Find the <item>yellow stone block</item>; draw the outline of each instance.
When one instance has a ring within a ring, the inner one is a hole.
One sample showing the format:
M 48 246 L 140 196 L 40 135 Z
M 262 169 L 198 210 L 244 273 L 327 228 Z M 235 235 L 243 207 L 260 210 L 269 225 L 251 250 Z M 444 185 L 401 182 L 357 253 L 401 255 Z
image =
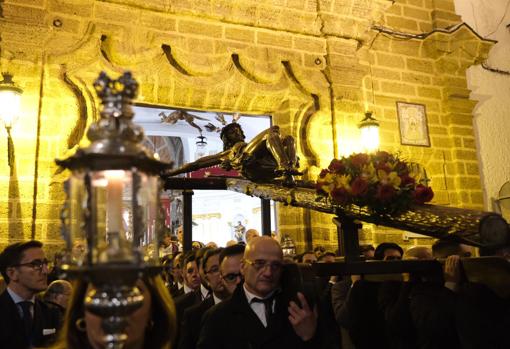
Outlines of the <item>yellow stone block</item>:
M 256 42 L 255 41 L 255 30 L 250 29 L 246 29 L 236 26 L 226 26 L 225 29 L 225 38 L 227 39 L 245 42 L 252 43 Z
M 424 5 L 423 0 L 407 0 L 407 3 L 410 5 L 419 7 L 423 7 Z
M 140 24 L 147 27 L 152 28 L 159 30 L 168 32 L 169 31 L 176 31 L 177 22 L 175 18 L 169 15 L 159 13 L 150 11 L 142 11 L 140 18 Z
M 396 68 L 400 68 L 404 66 L 404 58 L 400 56 L 396 55 L 388 54 L 380 52 L 377 52 L 376 57 L 377 55 L 377 64 L 382 66 Z
M 141 15 L 141 10 L 134 8 L 110 3 L 102 2 L 94 2 L 94 18 L 97 20 L 103 21 L 108 23 L 113 22 L 126 24 L 129 23 L 136 23 L 139 19 Z
M 450 12 L 450 11 L 437 10 L 433 10 L 432 13 L 432 18 L 436 20 L 436 21 L 441 20 L 457 22 L 461 22 L 461 19 L 459 15 L 455 14 L 455 12 L 454 11 Z
M 404 30 L 417 31 L 418 27 L 416 20 L 412 19 L 402 18 L 404 17 L 398 17 L 386 15 L 385 17 L 386 23 L 386 25 L 398 30 Z
M 448 137 L 432 137 L 431 141 L 432 145 L 432 146 L 440 148 L 447 148 L 451 147 L 452 144 L 450 138 Z
M 256 40 L 257 44 L 264 45 L 292 48 L 293 44 L 292 36 L 288 34 L 284 33 L 273 32 L 265 31 L 258 31 L 256 36 Z
M 393 40 L 391 43 L 391 52 L 398 54 L 401 54 L 409 56 L 419 56 L 421 48 L 422 42 L 417 40 L 409 40 L 405 41 Z
M 76 16 L 85 17 L 91 17 L 93 13 L 94 5 L 94 1 L 69 0 L 48 0 L 48 9 L 52 12 L 62 13 Z
M 432 31 L 433 29 L 433 27 L 431 23 L 429 22 L 418 22 L 418 24 L 420 32 L 427 33 Z
M 430 11 L 426 10 L 424 10 L 406 6 L 406 7 L 403 8 L 403 15 L 406 17 L 411 17 L 409 18 L 427 21 L 431 20 L 431 18 Z
M 322 55 L 326 54 L 326 40 L 321 38 L 312 38 L 297 36 L 293 36 L 293 48 L 300 50 L 317 53 Z
M 465 164 L 466 168 L 466 174 L 471 175 L 477 176 L 481 174 L 480 173 L 479 167 L 477 163 L 467 163 Z
M 402 72 L 402 81 L 410 83 L 414 83 L 422 85 L 430 85 L 431 83 L 431 77 L 424 74 L 420 74 L 407 72 Z
M 32 7 L 24 6 L 20 6 L 8 3 L 2 3 L 2 17 L 12 23 L 20 23 L 24 25 L 28 25 L 41 26 L 45 24 L 46 12 L 42 9 Z
M 381 81 L 380 83 L 381 87 L 381 91 L 386 94 L 395 94 L 407 96 L 414 96 L 416 95 L 416 91 L 414 86 L 409 84 Z
M 484 202 L 483 197 L 483 193 L 480 191 L 471 191 L 470 194 L 471 201 L 472 203 L 477 205 L 482 206 Z
M 441 91 L 439 88 L 431 87 L 418 87 L 418 95 L 421 97 L 437 99 L 440 99 L 441 97 Z
M 454 158 L 458 160 L 467 160 L 476 161 L 477 159 L 475 150 L 469 150 L 459 149 L 455 149 L 453 153 Z
M 190 20 L 180 19 L 178 22 L 178 32 L 185 34 L 192 34 L 205 36 L 218 38 L 223 36 L 223 26 L 210 23 L 202 21 Z
M 401 16 L 402 14 L 402 5 L 394 3 L 392 6 L 387 9 L 385 13 L 388 14 L 392 15 Z
M 429 74 L 434 72 L 434 65 L 432 61 L 423 59 L 411 58 L 406 58 L 406 65 L 407 69 L 420 72 L 427 73 Z

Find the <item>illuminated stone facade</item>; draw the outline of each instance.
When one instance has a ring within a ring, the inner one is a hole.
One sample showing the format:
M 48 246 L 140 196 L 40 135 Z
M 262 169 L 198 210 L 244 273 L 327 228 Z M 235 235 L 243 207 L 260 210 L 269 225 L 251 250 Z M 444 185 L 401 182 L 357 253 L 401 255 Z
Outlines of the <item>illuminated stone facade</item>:
M 15 81 L 24 89 L 22 119 L 13 129 L 16 164 L 10 169 L 6 160 L 0 164 L 0 244 L 34 236 L 52 245 L 61 243 L 59 213 L 63 201 L 62 182 L 68 175 L 59 171 L 52 160 L 74 150 L 91 121 L 97 119 L 97 102 L 91 83 L 101 69 L 114 76 L 129 68 L 141 84 L 140 103 L 193 109 L 273 115 L 273 122 L 297 139 L 302 166 L 308 168 L 307 177 L 312 179 L 332 158 L 360 148 L 357 125 L 367 108 L 373 110 L 381 125 L 381 149 L 401 152 L 402 156 L 425 165 L 436 195 L 434 203 L 480 208 L 483 203 L 472 125 L 472 102 L 466 87 L 465 70 L 484 59 L 493 42 L 481 40 L 468 26 L 442 30 L 461 22 L 453 7 L 453 0 L 363 0 L 106 0 L 7 0 L 1 3 L 0 36 L 1 70 L 13 72 Z M 291 234 L 303 249 L 307 233 L 313 232 L 313 244 L 334 245 L 336 240 L 331 217 L 294 208 L 279 207 L 278 232 Z M 396 101 L 426 104 L 431 147 L 400 146 Z M 1 142 L 0 149 L 6 159 L 6 142 Z

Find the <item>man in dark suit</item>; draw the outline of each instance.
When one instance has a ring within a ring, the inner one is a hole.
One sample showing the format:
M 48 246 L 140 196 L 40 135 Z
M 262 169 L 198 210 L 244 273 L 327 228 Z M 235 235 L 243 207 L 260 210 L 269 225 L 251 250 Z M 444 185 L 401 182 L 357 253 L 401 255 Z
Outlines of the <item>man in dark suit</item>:
M 172 263 L 171 273 L 173 282 L 168 285 L 168 288 L 170 293 L 174 299 L 184 294 L 183 270 L 182 266 L 183 258 L 183 253 L 179 253 L 174 256 L 170 263 Z
M 223 249 L 208 249 L 205 253 L 202 259 L 205 280 L 212 291 L 212 297 L 208 297 L 199 304 L 192 306 L 184 311 L 183 320 L 182 324 L 178 349 L 195 349 L 198 339 L 201 327 L 201 320 L 204 313 L 215 304 L 218 304 L 230 296 L 228 291 L 222 281 L 220 271 L 219 257 Z
M 193 305 L 198 304 L 202 301 L 201 287 L 201 282 L 197 265 L 195 251 L 191 251 L 184 257 L 183 264 L 183 268 L 184 294 L 176 298 L 175 303 L 178 327 L 182 323 L 183 315 L 185 310 Z
M 38 293 L 45 290 L 47 286 L 48 264 L 40 241 L 30 241 L 11 244 L 0 255 L 0 271 L 7 284 L 7 288 L 0 296 L 0 346 L 7 348 L 29 348 L 33 346 L 46 346 L 55 340 L 59 322 L 58 311 L 49 307 L 34 296 Z
M 318 338 L 316 338 L 317 318 L 314 312 L 310 308 L 303 294 L 298 293 L 297 298 L 301 304 L 301 308 L 295 301 L 288 302 L 284 298 L 279 286 L 283 263 L 283 255 L 280 245 L 272 238 L 264 236 L 251 239 L 247 245 L 242 263 L 241 271 L 245 281 L 237 287 L 231 298 L 220 303 L 212 308 L 204 315 L 202 328 L 197 348 L 202 349 L 254 349 L 259 348 L 270 349 L 293 348 L 318 348 Z

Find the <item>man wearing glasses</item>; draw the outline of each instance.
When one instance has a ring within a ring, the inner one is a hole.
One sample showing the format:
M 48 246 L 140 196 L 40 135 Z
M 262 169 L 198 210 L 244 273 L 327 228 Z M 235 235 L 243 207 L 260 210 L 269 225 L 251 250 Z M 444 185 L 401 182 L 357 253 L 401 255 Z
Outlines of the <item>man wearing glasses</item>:
M 2 347 L 9 348 L 29 348 L 33 346 L 46 346 L 55 339 L 58 327 L 59 315 L 57 311 L 49 308 L 46 304 L 35 297 L 37 293 L 44 291 L 47 287 L 48 262 L 42 249 L 42 242 L 33 240 L 25 242 L 14 243 L 6 247 L 0 255 L 0 271 L 7 284 L 7 288 L 0 296 L 0 342 Z
M 200 303 L 192 306 L 185 310 L 184 312 L 178 349 L 195 349 L 201 329 L 201 320 L 203 315 L 208 309 L 224 300 L 230 296 L 223 283 L 220 276 L 219 257 L 222 249 L 208 249 L 205 253 L 202 259 L 205 280 L 211 290 L 212 296 L 205 299 Z
M 310 308 L 303 294 L 298 293 L 297 298 L 301 304 L 284 299 L 280 286 L 280 280 L 283 264 L 283 254 L 280 246 L 277 241 L 269 237 L 264 236 L 252 239 L 246 247 L 241 266 L 241 273 L 244 278 L 244 282 L 239 284 L 231 298 L 213 307 L 204 315 L 202 328 L 197 349 L 220 349 L 257 348 L 272 349 L 291 348 L 295 349 L 308 348 L 319 348 L 316 335 L 317 325 L 317 318 L 314 311 Z
M 245 246 L 241 244 L 235 244 L 224 249 L 219 257 L 220 268 L 221 278 L 224 286 L 229 295 L 233 294 L 237 286 L 242 280 L 242 276 L 240 272 L 241 264 L 245 250 Z

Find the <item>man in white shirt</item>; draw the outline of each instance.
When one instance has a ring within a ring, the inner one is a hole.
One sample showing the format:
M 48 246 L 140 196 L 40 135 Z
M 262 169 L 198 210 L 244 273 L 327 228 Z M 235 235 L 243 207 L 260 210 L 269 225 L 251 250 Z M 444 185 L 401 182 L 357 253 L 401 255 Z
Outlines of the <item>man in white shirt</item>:
M 320 347 L 316 334 L 317 326 L 317 318 L 314 312 L 310 307 L 303 294 L 297 294 L 300 305 L 293 301 L 288 302 L 281 291 L 280 282 L 283 269 L 283 254 L 279 243 L 270 237 L 265 236 L 253 238 L 247 245 L 241 267 L 241 272 L 244 277 L 244 283 L 239 284 L 231 298 L 220 303 L 212 308 L 204 315 L 203 325 L 197 347 L 199 349 L 215 349 L 260 348 L 271 349 L 292 348 L 299 349 Z

